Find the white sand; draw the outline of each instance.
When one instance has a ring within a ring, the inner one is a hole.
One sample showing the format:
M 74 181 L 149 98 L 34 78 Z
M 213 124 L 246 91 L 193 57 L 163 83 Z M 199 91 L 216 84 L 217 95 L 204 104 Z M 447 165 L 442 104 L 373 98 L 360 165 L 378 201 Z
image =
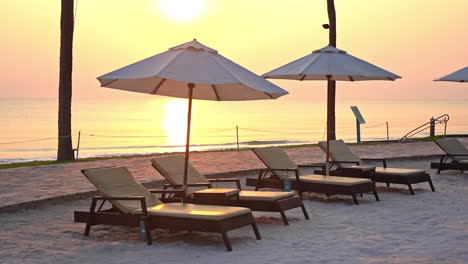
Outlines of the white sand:
M 410 196 L 404 187 L 390 190 L 379 186 L 381 202 L 376 202 L 371 194 L 359 199 L 360 206 L 353 205 L 349 196 L 343 196 L 327 199 L 320 195 L 309 195 L 305 203 L 311 217 L 310 221 L 305 221 L 300 210 L 287 211 L 291 226 L 283 226 L 278 213 L 255 213 L 263 240 L 256 241 L 250 226 L 229 232 L 233 248 L 233 252 L 226 252 L 220 235 L 203 233 L 171 233 L 160 230 L 153 231 L 154 244 L 150 246 L 139 240 L 137 230 L 133 228 L 98 226 L 92 228 L 90 237 L 83 237 L 84 224 L 73 223 L 73 210 L 88 210 L 89 200 L 68 203 L 8 214 L 0 215 L 0 263 L 224 263 L 347 263 L 468 263 L 468 174 L 454 171 L 445 171 L 440 176 L 431 171 L 432 176 L 437 192 L 431 192 L 427 183 L 415 185 L 416 196 Z M 390 162 L 391 167 L 428 168 L 429 160 Z

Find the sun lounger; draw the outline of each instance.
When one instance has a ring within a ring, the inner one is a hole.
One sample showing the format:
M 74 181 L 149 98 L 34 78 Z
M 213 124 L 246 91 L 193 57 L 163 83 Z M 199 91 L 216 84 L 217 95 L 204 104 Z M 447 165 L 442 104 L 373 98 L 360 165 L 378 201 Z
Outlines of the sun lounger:
M 358 170 L 363 170 L 369 167 L 375 168 L 375 172 L 365 174 L 365 177 L 369 178 L 373 181 L 386 183 L 389 188 L 391 183 L 396 184 L 403 184 L 408 186 L 411 195 L 414 195 L 414 191 L 411 184 L 414 184 L 424 182 L 428 182 L 432 191 L 435 191 L 432 181 L 429 174 L 425 170 L 415 169 L 387 168 L 386 160 L 381 158 L 369 159 L 362 159 L 352 152 L 346 143 L 342 140 L 333 140 L 329 142 L 330 148 L 330 156 L 334 164 L 338 167 L 337 172 L 346 171 L 346 168 L 354 168 Z M 383 167 L 372 167 L 363 165 L 363 161 L 377 161 L 382 162 Z M 325 153 L 327 150 L 327 145 L 326 141 L 322 141 L 318 143 L 320 147 Z M 362 177 L 363 175 L 349 173 L 345 175 L 351 177 L 355 176 L 358 177 Z
M 91 226 L 102 224 L 138 227 L 143 229 L 148 246 L 152 244 L 151 230 L 157 228 L 218 233 L 222 235 L 227 251 L 233 250 L 227 235 L 228 231 L 248 225 L 252 226 L 257 239 L 261 239 L 260 235 L 250 209 L 238 207 L 215 206 L 177 203 L 163 203 L 152 194 L 174 192 L 174 190 L 154 191 L 149 190 L 135 180 L 126 167 L 108 167 L 81 170 L 82 172 L 102 195 L 93 197 L 91 206 L 89 211 L 75 211 L 75 222 L 86 223 L 84 235 L 88 236 Z M 97 201 L 109 201 L 113 207 L 107 210 L 102 210 L 102 204 L 96 212 Z
M 441 156 L 439 163 L 431 163 L 431 168 L 438 169 L 437 174 L 440 174 L 440 170 L 459 170 L 464 173 L 464 170 L 468 170 L 468 151 L 464 145 L 456 138 L 444 138 L 446 139 L 441 139 L 434 141 L 446 154 Z
M 302 192 L 312 192 L 323 193 L 328 196 L 336 194 L 351 195 L 355 204 L 358 204 L 356 195 L 370 192 L 374 194 L 376 200 L 379 201 L 378 194 L 372 181 L 368 179 L 360 179 L 344 177 L 340 177 L 317 175 L 301 175 L 299 168 L 308 167 L 323 167 L 323 164 L 307 165 L 298 166 L 294 162 L 281 148 L 275 147 L 268 147 L 264 148 L 256 148 L 252 150 L 267 168 L 260 171 L 257 179 L 247 179 L 247 185 L 251 186 L 255 186 L 257 190 L 261 188 L 275 188 L 282 189 L 284 185 L 285 181 L 290 181 L 292 189 L 298 190 L 302 197 Z
M 202 201 L 198 199 L 194 199 L 193 188 L 188 188 L 186 195 L 191 202 L 199 203 L 222 204 L 232 206 L 246 207 L 254 211 L 280 212 L 285 225 L 289 225 L 285 213 L 286 210 L 292 209 L 300 207 L 306 219 L 310 219 L 301 199 L 299 196 L 295 196 L 293 192 L 278 192 L 248 191 L 242 190 L 239 178 L 208 179 L 197 170 L 189 162 L 188 173 L 188 183 L 189 187 L 200 187 L 203 189 L 212 188 L 213 183 L 226 182 L 235 182 L 237 189 L 241 190 L 238 195 L 229 199 L 218 200 L 214 199 Z M 184 155 L 169 155 L 155 158 L 151 160 L 153 167 L 170 183 L 164 187 L 171 187 L 176 188 L 181 187 L 183 182 Z

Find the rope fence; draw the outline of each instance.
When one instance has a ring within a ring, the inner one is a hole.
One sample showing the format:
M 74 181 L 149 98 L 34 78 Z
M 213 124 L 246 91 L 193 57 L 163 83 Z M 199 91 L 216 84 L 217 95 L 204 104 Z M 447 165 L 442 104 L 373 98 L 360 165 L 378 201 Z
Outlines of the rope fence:
M 240 150 L 240 145 L 249 142 L 240 142 L 241 136 L 245 138 L 260 138 L 269 135 L 276 135 L 281 134 L 286 138 L 287 135 L 309 135 L 319 139 L 321 135 L 322 140 L 324 140 L 326 136 L 326 125 L 323 132 L 286 131 L 251 128 L 246 128 L 235 126 L 236 127 L 219 129 L 208 131 L 193 131 L 191 136 L 198 138 L 235 138 L 235 142 L 222 144 L 237 144 L 237 150 Z M 77 141 L 77 147 L 73 149 L 76 154 L 76 158 L 78 159 L 80 149 L 81 137 L 108 138 L 136 139 L 151 138 L 170 138 L 172 135 L 147 135 L 143 136 L 129 135 L 112 135 L 88 133 L 82 133 L 80 130 L 79 133 L 60 137 L 53 137 L 34 139 L 5 142 L 0 142 L 0 145 L 17 144 L 36 142 L 55 140 L 62 138 L 78 136 Z M 389 140 L 389 133 L 388 122 L 380 123 L 369 126 L 363 126 L 364 129 L 380 129 L 386 126 L 387 134 L 387 143 Z M 354 127 L 349 129 L 339 130 L 335 131 L 335 134 L 346 132 L 355 131 Z M 166 146 L 170 148 L 174 146 Z M 162 144 L 160 147 L 165 147 Z M 270 140 L 276 140 L 275 138 Z
M 35 139 L 29 140 L 18 141 L 6 142 L 0 142 L 0 144 L 14 144 L 23 143 L 36 142 L 50 140 L 55 140 L 61 138 L 65 138 L 75 136 L 79 134 L 74 134 L 76 135 L 70 135 L 58 137 L 48 138 Z
M 218 144 L 224 145 L 237 144 L 237 149 L 240 150 L 240 145 L 243 144 L 250 143 L 248 141 L 240 142 L 241 136 L 253 140 L 270 136 L 268 140 L 280 140 L 272 137 L 278 137 L 273 135 L 281 134 L 283 137 L 281 140 L 285 140 L 288 136 L 302 135 L 314 137 L 316 141 L 321 136 L 323 141 L 326 137 L 326 125 L 324 128 L 323 132 L 286 131 L 251 128 L 247 128 L 237 126 L 230 128 L 224 128 L 208 131 L 192 131 L 191 135 L 195 138 L 235 138 L 235 142 L 228 143 L 224 141 Z M 83 133 L 80 131 L 76 134 L 58 137 L 53 137 L 23 140 L 4 142 L 0 142 L 0 145 L 8 145 L 56 140 L 63 138 L 78 136 L 77 139 L 77 146 L 74 150 L 77 160 L 80 149 L 81 137 L 108 138 L 136 139 L 151 138 L 170 138 L 174 135 L 147 135 L 143 136 L 129 135 L 111 135 L 87 133 Z M 390 141 L 389 130 L 389 122 L 375 124 L 368 126 L 363 126 L 364 129 L 381 129 L 386 126 L 386 138 L 388 143 Z M 358 143 L 359 143 L 359 133 L 356 128 L 349 128 L 351 129 L 337 130 L 334 134 L 353 131 L 356 131 Z M 156 147 L 177 147 L 170 145 L 157 145 Z M 435 132 L 435 121 L 432 128 Z M 207 143 L 202 145 L 211 145 Z M 434 133 L 432 130 L 430 134 Z M 217 145 L 214 142 L 213 145 Z
M 248 133 L 242 133 L 243 138 L 259 138 L 268 134 L 295 135 L 305 135 L 318 136 L 322 135 L 322 141 L 325 137 L 326 133 L 326 126 L 323 133 L 319 132 L 310 132 L 288 131 L 270 130 L 251 128 L 242 128 L 238 126 L 232 128 L 219 129 L 210 131 L 193 131 L 191 135 L 200 138 L 236 138 L 237 149 L 240 150 L 240 132 L 246 132 Z M 168 138 L 172 136 L 168 135 L 153 135 L 143 136 L 121 135 L 111 135 L 83 133 L 80 130 L 79 133 L 66 136 L 44 138 L 25 140 L 5 142 L 0 142 L 0 145 L 16 144 L 56 140 L 63 138 L 78 136 L 77 148 L 74 149 L 77 159 L 80 149 L 81 137 L 83 136 L 87 137 L 108 138 L 125 138 L 129 139 L 154 138 Z M 387 123 L 383 123 L 364 127 L 367 129 L 378 128 L 387 125 L 388 130 L 388 121 Z M 339 130 L 334 133 L 354 131 L 353 129 L 348 129 L 344 130 Z M 224 134 L 226 133 L 218 134 L 221 132 L 226 132 L 228 131 L 234 132 L 231 134 Z M 260 133 L 250 133 L 247 132 L 258 132 Z M 387 132 L 387 141 L 388 139 L 388 131 Z
M 234 127 L 235 128 L 230 128 L 211 131 L 205 132 L 199 132 L 195 131 L 191 133 L 193 135 L 191 136 L 198 135 L 213 134 L 221 132 L 230 131 L 235 131 L 237 135 L 241 130 L 248 131 L 268 133 L 288 135 L 321 135 L 321 132 L 302 132 L 286 131 L 268 130 L 248 128 Z M 80 136 L 98 137 L 111 138 L 165 138 L 172 137 L 169 135 L 161 135 L 141 136 L 119 135 L 88 134 L 80 132 Z M 64 138 L 69 137 L 78 136 L 79 134 L 75 134 L 66 136 L 58 137 L 53 137 L 36 139 L 16 141 L 4 142 L 0 142 L 1 145 L 10 144 L 14 144 L 34 142 L 44 141 L 51 140 L 56 140 L 60 138 Z M 234 135 L 219 134 L 212 136 L 206 136 L 209 137 L 231 137 Z M 374 126 L 365 127 L 366 129 L 379 127 L 387 124 L 382 122 L 382 124 L 372 125 Z M 347 132 L 355 130 L 353 129 L 348 129 L 344 130 L 339 130 L 335 132 Z M 258 136 L 262 134 L 247 134 L 244 136 Z M 196 136 L 199 137 L 204 137 L 202 136 Z

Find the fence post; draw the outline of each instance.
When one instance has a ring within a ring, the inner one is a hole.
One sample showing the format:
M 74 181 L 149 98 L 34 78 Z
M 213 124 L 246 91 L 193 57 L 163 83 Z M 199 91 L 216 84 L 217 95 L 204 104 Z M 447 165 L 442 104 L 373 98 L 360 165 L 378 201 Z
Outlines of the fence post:
M 237 145 L 237 150 L 240 150 L 239 143 L 239 134 L 238 127 L 236 124 L 236 131 Z
M 81 136 L 81 131 L 79 131 L 78 136 L 77 144 L 77 148 L 73 150 L 77 151 L 76 152 L 76 156 L 75 159 L 78 159 L 79 155 L 80 140 Z
M 430 120 L 430 137 L 435 137 L 435 119 L 432 117 Z
M 388 121 L 386 121 L 386 125 L 387 135 L 387 143 L 389 143 L 389 128 Z
M 444 129 L 444 133 L 443 138 L 447 137 L 446 136 L 447 127 L 447 123 L 448 121 L 443 122 L 445 123 L 444 126 L 445 124 Z

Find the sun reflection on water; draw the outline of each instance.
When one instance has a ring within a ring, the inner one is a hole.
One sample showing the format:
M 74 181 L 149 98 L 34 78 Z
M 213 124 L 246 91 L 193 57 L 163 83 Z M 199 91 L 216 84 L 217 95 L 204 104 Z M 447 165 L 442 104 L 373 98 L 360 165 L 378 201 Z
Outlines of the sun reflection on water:
M 162 127 L 165 132 L 167 136 L 167 145 L 185 145 L 186 141 L 187 117 L 187 110 L 188 104 L 187 100 L 179 99 L 171 99 L 166 102 L 164 108 L 163 124 Z

